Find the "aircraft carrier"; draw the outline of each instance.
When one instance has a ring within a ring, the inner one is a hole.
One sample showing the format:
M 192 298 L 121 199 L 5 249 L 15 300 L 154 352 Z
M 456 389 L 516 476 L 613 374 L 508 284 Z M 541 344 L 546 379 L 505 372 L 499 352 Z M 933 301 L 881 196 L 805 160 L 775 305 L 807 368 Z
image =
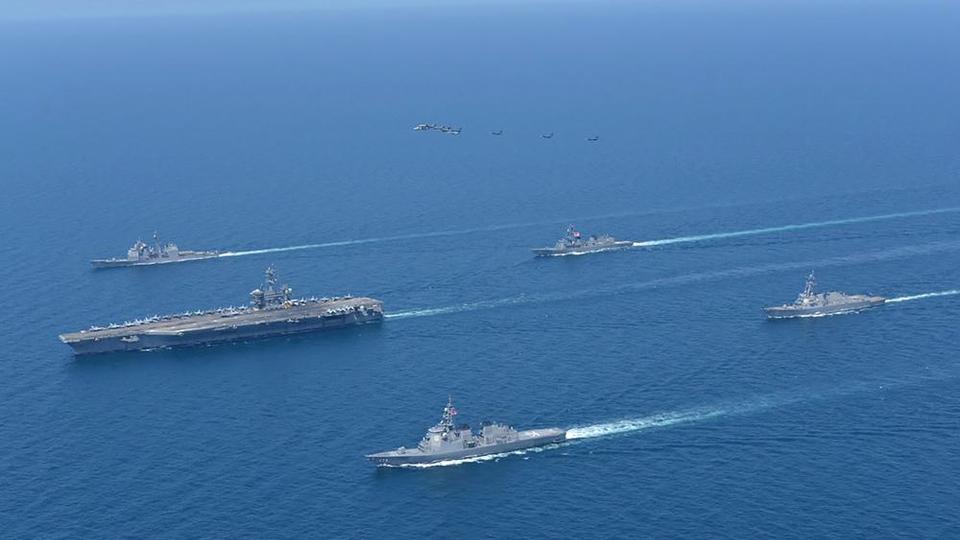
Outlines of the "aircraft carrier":
M 839 292 L 815 293 L 816 280 L 812 271 L 806 281 L 805 287 L 792 304 L 763 308 L 769 319 L 778 319 L 800 317 L 811 317 L 852 312 L 884 304 L 886 299 L 879 296 L 857 295 L 849 295 Z
M 559 428 L 548 428 L 522 431 L 518 431 L 511 426 L 490 422 L 483 422 L 480 433 L 474 434 L 467 424 L 456 425 L 454 421 L 457 411 L 449 399 L 439 423 L 429 429 L 416 448 L 401 447 L 395 450 L 371 454 L 365 457 L 379 466 L 397 466 L 427 464 L 497 454 L 555 443 L 563 442 L 566 438 L 566 431 Z
M 126 258 L 95 259 L 90 262 L 96 269 L 138 266 L 145 266 L 216 258 L 220 256 L 220 251 L 202 251 L 180 250 L 176 244 L 170 243 L 161 243 L 158 234 L 154 233 L 153 238 L 155 242 L 151 245 L 139 240 L 129 249 Z
M 370 298 L 345 296 L 330 298 L 291 298 L 292 290 L 285 285 L 281 286 L 274 268 L 267 268 L 265 285 L 250 292 L 250 305 L 153 317 L 102 327 L 95 326 L 83 331 L 60 335 L 60 340 L 73 348 L 76 355 L 210 344 L 332 329 L 381 322 L 383 318 L 382 301 Z
M 627 248 L 633 245 L 633 241 L 619 241 L 608 235 L 591 236 L 585 239 L 580 232 L 576 230 L 574 226 L 570 225 L 567 230 L 566 236 L 562 238 L 552 247 L 536 248 L 532 250 L 536 256 L 542 257 L 570 255 L 576 255 Z

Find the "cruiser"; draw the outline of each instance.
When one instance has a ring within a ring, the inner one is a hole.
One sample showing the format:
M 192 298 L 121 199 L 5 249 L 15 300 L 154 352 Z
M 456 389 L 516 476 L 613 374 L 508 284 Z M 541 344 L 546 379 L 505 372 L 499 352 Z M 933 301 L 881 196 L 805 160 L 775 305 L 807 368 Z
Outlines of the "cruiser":
M 581 233 L 571 224 L 567 230 L 566 236 L 558 241 L 553 247 L 537 248 L 532 249 L 536 256 L 551 256 L 574 255 L 625 248 L 633 245 L 632 241 L 619 241 L 608 235 L 592 236 L 584 240 Z
M 395 450 L 366 455 L 368 459 L 380 466 L 395 466 L 425 464 L 497 454 L 544 445 L 563 442 L 566 438 L 566 431 L 558 428 L 547 428 L 535 430 L 517 431 L 511 426 L 489 422 L 483 422 L 480 432 L 475 435 L 467 424 L 456 425 L 454 421 L 457 412 L 450 399 L 443 411 L 442 418 L 438 424 L 430 428 L 416 448 L 401 447 Z
M 138 239 L 129 250 L 126 258 L 95 259 L 90 262 L 94 268 L 108 268 L 153 265 L 216 258 L 220 256 L 220 251 L 196 251 L 180 250 L 176 244 L 171 243 L 161 244 L 158 233 L 153 233 L 154 242 L 152 246 Z
M 793 303 L 764 308 L 768 318 L 774 319 L 798 317 L 809 317 L 852 312 L 880 305 L 886 302 L 885 298 L 878 296 L 856 295 L 849 295 L 839 292 L 815 293 L 816 281 L 813 271 L 806 279 L 805 287 Z
M 76 355 L 208 344 L 318 331 L 379 322 L 383 320 L 382 301 L 370 298 L 354 298 L 350 296 L 327 298 L 291 298 L 292 290 L 285 285 L 281 286 L 273 267 L 266 270 L 266 284 L 250 293 L 251 305 L 144 318 L 104 327 L 94 326 L 86 330 L 61 335 L 60 340 L 74 349 Z

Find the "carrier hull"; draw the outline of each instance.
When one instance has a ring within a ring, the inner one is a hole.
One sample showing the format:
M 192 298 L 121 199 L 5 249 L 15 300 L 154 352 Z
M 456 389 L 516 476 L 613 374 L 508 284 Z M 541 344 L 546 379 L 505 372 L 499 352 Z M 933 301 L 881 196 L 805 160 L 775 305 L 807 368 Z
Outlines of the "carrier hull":
M 148 323 L 126 325 L 121 327 L 91 330 L 61 335 L 60 340 L 70 346 L 77 355 L 97 354 L 115 352 L 215 344 L 321 331 L 378 323 L 383 320 L 382 302 L 368 298 L 357 298 L 348 300 L 308 303 L 294 307 L 265 310 L 244 310 L 238 314 L 213 312 Z

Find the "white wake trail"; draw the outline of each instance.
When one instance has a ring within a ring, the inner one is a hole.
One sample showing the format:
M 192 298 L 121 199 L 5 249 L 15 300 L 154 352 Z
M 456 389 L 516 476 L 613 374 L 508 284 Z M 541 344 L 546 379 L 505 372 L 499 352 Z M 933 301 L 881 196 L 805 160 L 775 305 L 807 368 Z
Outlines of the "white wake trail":
M 897 297 L 886 300 L 886 303 L 896 303 L 916 300 L 930 298 L 956 295 L 960 294 L 960 289 L 952 289 L 943 291 L 926 293 L 914 295 Z
M 567 431 L 567 440 L 592 438 L 632 432 L 652 428 L 669 426 L 677 424 L 701 421 L 729 414 L 725 409 L 708 409 L 663 413 L 638 418 L 626 419 L 573 428 Z
M 555 223 L 551 222 L 547 223 L 516 223 L 475 228 L 421 233 L 414 233 L 390 236 L 307 244 L 292 246 L 241 251 L 221 253 L 220 257 L 231 257 L 295 251 L 359 245 L 377 243 L 385 243 L 397 241 L 427 238 L 457 236 L 485 232 L 492 232 Z
M 645 416 L 570 428 L 566 434 L 566 442 L 494 454 L 422 464 L 404 464 L 391 467 L 425 469 L 430 468 L 456 466 L 469 463 L 480 463 L 494 461 L 511 456 L 517 456 L 557 449 L 584 440 L 688 423 L 702 422 L 714 418 L 738 414 L 749 414 L 767 409 L 786 405 L 805 400 L 799 395 L 755 396 L 747 402 L 689 409 L 681 411 L 663 412 Z
M 946 208 L 915 211 L 842 219 L 813 222 L 745 230 L 687 236 L 663 239 L 634 242 L 632 247 L 651 247 L 681 243 L 685 243 L 748 236 L 760 235 L 800 230 L 871 222 L 956 212 L 960 211 L 960 207 Z
M 440 233 L 428 233 L 421 235 L 409 235 L 389 237 L 339 241 L 272 248 L 222 253 L 219 257 L 231 257 L 283 252 L 316 249 L 334 247 L 358 245 L 381 242 L 385 242 L 393 240 L 417 238 L 427 236 L 439 236 L 452 233 L 438 232 Z
M 444 315 L 521 305 L 571 301 L 580 299 L 633 293 L 663 287 L 676 287 L 698 283 L 728 279 L 740 279 L 756 275 L 793 270 L 839 266 L 868 262 L 892 260 L 960 249 L 960 242 L 952 241 L 900 247 L 811 261 L 799 261 L 694 273 L 617 285 L 601 288 L 541 294 L 527 294 L 511 297 L 446 306 L 405 310 L 385 315 L 386 319 L 403 319 Z M 958 293 L 954 291 L 940 292 L 888 300 L 888 302 L 898 302 L 933 296 L 944 296 Z
M 310 244 L 308 245 L 294 246 L 243 251 L 221 253 L 218 257 L 234 257 L 263 254 L 302 250 L 310 249 L 314 249 L 327 246 L 324 244 Z
M 219 257 L 234 257 L 317 249 L 430 238 L 455 236 L 485 232 L 495 232 L 505 230 L 558 223 L 560 221 L 516 223 L 458 230 L 439 231 L 360 239 L 325 242 L 282 247 L 237 251 L 221 253 Z M 794 230 L 860 223 L 875 221 L 931 215 L 943 213 L 960 212 L 960 207 L 954 207 L 853 218 L 738 231 L 725 232 L 646 241 L 633 243 L 633 247 L 650 247 L 680 243 L 782 232 Z
M 450 306 L 432 308 L 414 309 L 385 314 L 385 319 L 401 319 L 449 314 L 480 310 L 527 303 L 541 301 L 539 298 L 523 296 L 512 297 L 493 300 L 459 304 Z
M 566 442 L 488 455 L 424 464 L 408 464 L 396 466 L 402 468 L 429 468 L 455 466 L 468 463 L 479 463 L 493 461 L 506 457 L 553 450 L 592 439 L 638 432 L 646 430 L 708 421 L 717 418 L 741 415 L 749 415 L 793 405 L 833 399 L 840 397 L 909 385 L 939 378 L 922 377 L 910 380 L 881 380 L 850 383 L 840 387 L 808 388 L 774 394 L 756 395 L 744 400 L 731 401 L 677 411 L 668 411 L 636 417 L 572 427 L 566 431 Z

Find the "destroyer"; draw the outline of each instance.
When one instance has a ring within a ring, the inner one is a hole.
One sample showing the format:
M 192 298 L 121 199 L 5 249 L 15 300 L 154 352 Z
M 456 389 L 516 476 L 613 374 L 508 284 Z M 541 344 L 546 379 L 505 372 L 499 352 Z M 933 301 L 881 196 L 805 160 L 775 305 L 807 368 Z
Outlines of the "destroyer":
M 95 259 L 90 262 L 96 268 L 108 268 L 153 265 L 216 258 L 220 256 L 220 251 L 198 251 L 180 250 L 176 244 L 171 243 L 161 244 L 158 233 L 153 234 L 154 243 L 150 245 L 138 239 L 128 251 L 126 258 Z
M 591 236 L 586 239 L 582 239 L 582 234 L 571 224 L 567 230 L 566 236 L 558 241 L 553 247 L 537 248 L 532 249 L 536 256 L 551 256 L 574 255 L 625 248 L 633 245 L 632 241 L 619 241 L 608 235 Z
M 792 304 L 764 308 L 768 317 L 772 319 L 818 316 L 851 312 L 880 305 L 887 300 L 881 296 L 849 295 L 839 292 L 815 293 L 816 281 L 813 271 L 806 280 L 805 288 Z
M 327 298 L 291 298 L 292 290 L 285 285 L 281 286 L 274 268 L 267 268 L 266 273 L 266 284 L 250 293 L 251 301 L 249 306 L 225 308 L 154 317 L 101 327 L 94 326 L 87 330 L 60 335 L 61 341 L 71 346 L 76 354 L 100 353 L 216 343 L 324 330 L 380 322 L 383 318 L 382 302 L 371 298 L 354 298 L 350 296 Z
M 393 466 L 425 464 L 497 454 L 555 443 L 563 442 L 566 438 L 566 431 L 558 428 L 547 428 L 535 430 L 517 431 L 511 426 L 489 422 L 483 422 L 480 432 L 475 435 L 467 424 L 455 425 L 454 418 L 458 413 L 449 399 L 440 422 L 429 429 L 417 447 L 409 449 L 402 447 L 395 450 L 371 454 L 365 457 L 380 466 Z

